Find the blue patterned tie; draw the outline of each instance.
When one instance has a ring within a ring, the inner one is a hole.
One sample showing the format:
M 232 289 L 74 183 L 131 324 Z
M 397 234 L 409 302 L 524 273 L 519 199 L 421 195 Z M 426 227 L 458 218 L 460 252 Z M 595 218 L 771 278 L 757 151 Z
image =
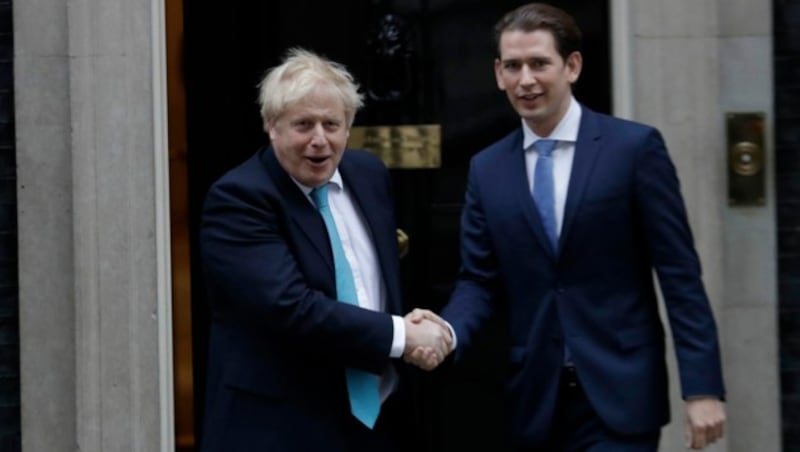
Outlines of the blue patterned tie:
M 541 139 L 534 143 L 538 156 L 534 172 L 534 182 L 533 197 L 552 248 L 554 252 L 558 252 L 558 236 L 556 227 L 554 185 L 552 153 L 557 144 L 557 140 Z M 565 342 L 563 352 L 563 363 L 566 365 L 572 365 L 572 361 L 570 349 Z
M 541 139 L 534 143 L 538 156 L 535 167 L 534 174 L 534 178 L 533 197 L 542 221 L 543 226 L 548 237 L 553 251 L 558 252 L 558 236 L 556 227 L 554 185 L 552 152 L 557 144 L 557 140 Z
M 326 225 L 329 237 L 334 260 L 337 296 L 339 301 L 358 306 L 358 298 L 351 268 L 347 260 L 328 202 L 328 185 L 326 184 L 311 191 L 311 196 Z M 346 378 L 352 414 L 369 428 L 373 428 L 380 410 L 379 381 L 376 375 L 361 370 L 347 368 L 346 373 Z

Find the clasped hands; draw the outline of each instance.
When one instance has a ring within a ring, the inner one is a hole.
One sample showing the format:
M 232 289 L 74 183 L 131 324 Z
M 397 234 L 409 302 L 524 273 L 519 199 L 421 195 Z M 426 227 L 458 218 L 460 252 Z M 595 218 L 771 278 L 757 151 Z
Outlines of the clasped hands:
M 403 359 L 407 362 L 427 371 L 433 370 L 443 361 L 452 350 L 453 346 L 453 339 L 447 323 L 432 311 L 423 309 L 415 309 L 404 317 L 406 333 L 406 341 Z

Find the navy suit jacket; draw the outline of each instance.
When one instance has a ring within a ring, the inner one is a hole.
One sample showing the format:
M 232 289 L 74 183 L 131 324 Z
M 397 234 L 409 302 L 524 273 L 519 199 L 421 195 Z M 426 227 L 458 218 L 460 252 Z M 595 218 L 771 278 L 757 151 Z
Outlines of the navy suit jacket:
M 393 329 L 390 314 L 401 314 L 398 250 L 389 173 L 377 157 L 364 151 L 346 150 L 338 168 L 361 213 L 375 246 L 386 290 L 387 313 L 371 311 L 336 301 L 334 264 L 326 228 L 320 214 L 280 165 L 272 148 L 265 147 L 244 163 L 227 173 L 211 187 L 205 203 L 200 234 L 203 269 L 210 294 L 211 322 L 206 420 L 203 443 L 205 451 L 266 450 L 351 450 L 342 432 L 357 421 L 350 414 L 345 381 L 345 368 L 357 368 L 380 374 L 389 366 Z
M 664 337 L 653 279 L 654 269 L 661 287 L 674 340 L 683 395 L 724 396 L 716 327 L 701 279 L 701 273 L 675 171 L 660 133 L 652 127 L 603 115 L 583 107 L 568 191 L 558 253 L 552 252 L 529 190 L 520 128 L 476 155 L 471 161 L 461 227 L 461 273 L 454 292 L 442 315 L 453 326 L 458 340 L 457 359 L 468 350 L 480 328 L 502 302 L 509 313 L 509 366 L 506 386 L 512 439 L 521 444 L 537 444 L 547 435 L 555 407 L 565 341 L 589 401 L 606 424 L 622 435 L 655 431 L 670 419 Z

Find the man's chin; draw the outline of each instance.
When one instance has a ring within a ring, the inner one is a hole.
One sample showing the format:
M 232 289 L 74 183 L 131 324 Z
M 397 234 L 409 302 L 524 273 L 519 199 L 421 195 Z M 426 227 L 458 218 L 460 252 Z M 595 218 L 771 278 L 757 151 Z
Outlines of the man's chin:
M 543 122 L 546 118 L 546 116 L 542 110 L 525 110 L 527 111 L 519 112 L 522 119 L 524 119 L 526 123 L 531 124 L 537 124 Z
M 324 169 L 320 169 L 310 170 L 305 173 L 302 178 L 296 178 L 302 184 L 312 188 L 317 187 L 329 181 L 332 176 L 334 171 L 328 167 Z

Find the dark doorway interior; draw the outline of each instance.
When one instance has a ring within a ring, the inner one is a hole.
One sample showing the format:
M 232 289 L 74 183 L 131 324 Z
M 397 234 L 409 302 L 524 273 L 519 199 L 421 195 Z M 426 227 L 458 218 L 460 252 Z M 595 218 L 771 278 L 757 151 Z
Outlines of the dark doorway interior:
M 0 451 L 17 452 L 21 451 L 21 393 L 19 315 L 20 311 L 19 290 L 19 264 L 17 244 L 18 237 L 17 210 L 17 187 L 14 90 L 14 39 L 12 13 L 12 1 L 0 1 L 0 68 Z
M 800 2 L 772 0 L 774 35 L 773 56 L 774 68 L 774 90 L 775 182 L 777 213 L 779 315 L 780 329 L 780 359 L 783 450 L 790 451 L 800 450 L 800 391 L 800 336 L 800 127 L 800 25 Z
M 517 117 L 496 85 L 493 74 L 494 50 L 491 35 L 493 24 L 505 12 L 525 2 L 516 1 L 450 0 L 385 1 L 365 0 L 322 2 L 308 0 L 268 1 L 233 0 L 225 2 L 185 1 L 184 71 L 187 95 L 189 210 L 193 260 L 197 259 L 195 236 L 203 197 L 210 184 L 223 173 L 251 155 L 267 138 L 262 129 L 256 103 L 256 85 L 266 68 L 274 66 L 289 47 L 303 46 L 345 64 L 363 85 L 380 83 L 370 65 L 370 38 L 379 19 L 388 12 L 404 19 L 411 56 L 405 80 L 411 90 L 402 102 L 389 105 L 373 100 L 356 119 L 356 125 L 435 123 L 442 125 L 442 164 L 440 169 L 393 170 L 399 226 L 410 236 L 410 253 L 402 260 L 406 309 L 422 306 L 438 310 L 446 301 L 458 268 L 458 224 L 469 157 L 520 124 Z M 421 374 L 415 383 L 419 412 L 410 414 L 424 417 L 426 427 L 418 450 L 502 450 L 501 390 L 504 360 L 500 351 L 503 327 L 499 319 L 486 335 L 485 346 L 461 367 Z M 576 94 L 580 101 L 598 111 L 609 112 L 611 99 L 608 1 L 574 0 L 551 2 L 573 13 L 584 32 L 584 69 Z M 203 278 L 196 260 L 191 267 L 196 437 L 202 427 L 206 345 L 208 321 Z

